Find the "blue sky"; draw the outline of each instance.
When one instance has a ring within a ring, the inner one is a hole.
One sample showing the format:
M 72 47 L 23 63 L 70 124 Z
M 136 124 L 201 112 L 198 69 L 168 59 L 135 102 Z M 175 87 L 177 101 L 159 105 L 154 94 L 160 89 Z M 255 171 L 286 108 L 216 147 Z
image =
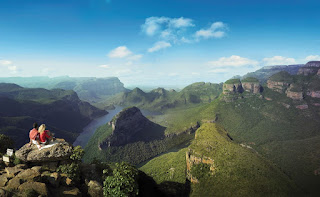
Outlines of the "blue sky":
M 319 11 L 320 3 L 316 1 L 293 0 L 289 1 L 225 0 L 213 1 L 187 0 L 38 0 L 0 0 L 0 77 L 46 75 L 54 77 L 63 75 L 76 76 L 88 76 L 103 77 L 116 76 L 128 86 L 137 85 L 165 86 L 172 85 L 183 86 L 197 81 L 214 82 L 221 82 L 235 75 L 242 75 L 266 65 L 291 64 L 305 63 L 310 60 L 320 60 L 320 18 Z

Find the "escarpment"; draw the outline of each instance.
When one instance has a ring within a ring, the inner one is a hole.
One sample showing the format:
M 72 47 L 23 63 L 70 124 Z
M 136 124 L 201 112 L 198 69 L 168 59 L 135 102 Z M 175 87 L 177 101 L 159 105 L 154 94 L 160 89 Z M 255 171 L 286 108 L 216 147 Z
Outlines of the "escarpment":
M 248 96 L 261 93 L 262 89 L 258 79 L 252 77 L 248 77 L 240 81 L 240 79 L 231 79 L 226 81 L 223 85 L 223 99 L 227 102 L 233 101 L 241 98 L 248 97 Z
M 298 74 L 299 75 L 305 75 L 303 76 L 313 75 L 319 73 L 320 65 L 320 61 L 311 61 L 309 62 L 299 69 Z

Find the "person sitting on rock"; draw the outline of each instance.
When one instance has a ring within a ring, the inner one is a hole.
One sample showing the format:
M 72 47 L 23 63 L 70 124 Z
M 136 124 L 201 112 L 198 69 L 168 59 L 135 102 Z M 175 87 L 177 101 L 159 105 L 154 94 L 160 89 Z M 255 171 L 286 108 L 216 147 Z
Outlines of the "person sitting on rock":
M 54 139 L 53 136 L 53 135 L 49 130 L 45 130 L 46 128 L 45 124 L 44 124 L 40 125 L 40 126 L 38 130 L 40 137 L 40 142 L 43 144 L 47 144 Z
M 29 135 L 30 141 L 29 146 L 31 146 L 31 144 L 40 145 L 41 147 L 40 142 L 38 130 L 38 124 L 36 123 L 33 124 L 33 128 L 34 129 L 30 130 Z

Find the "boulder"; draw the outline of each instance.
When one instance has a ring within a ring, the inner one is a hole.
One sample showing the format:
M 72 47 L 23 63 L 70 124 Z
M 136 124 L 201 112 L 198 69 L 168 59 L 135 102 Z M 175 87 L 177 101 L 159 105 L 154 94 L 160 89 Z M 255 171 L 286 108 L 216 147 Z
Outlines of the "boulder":
M 8 181 L 8 177 L 7 179 L 6 175 L 1 175 L 0 178 L 0 187 L 4 187 Z
M 50 196 L 59 197 L 63 196 L 66 197 L 81 197 L 82 195 L 80 191 L 77 187 L 60 187 L 56 189 L 55 189 Z
M 23 181 L 19 178 L 15 177 L 11 179 L 10 178 L 9 182 L 8 182 L 6 187 L 4 187 L 8 190 L 12 190 L 11 189 L 17 190 L 21 184 L 22 182 Z
M 19 178 L 25 181 L 39 181 L 41 176 L 40 170 L 36 169 L 30 168 L 32 169 L 28 169 L 24 170 L 17 175 L 16 178 Z
M 61 174 L 60 184 L 64 186 L 70 186 L 74 185 L 74 181 L 67 176 L 67 174 Z
M 48 191 L 47 187 L 45 183 L 37 182 L 26 182 L 22 184 L 21 184 L 18 189 L 22 192 L 22 191 L 26 191 L 31 189 L 35 190 L 38 194 L 45 196 L 48 196 Z
M 5 170 L 7 174 L 6 174 L 8 178 L 12 178 L 13 177 L 23 170 L 23 168 L 22 170 L 19 166 L 16 166 L 12 167 L 6 167 Z
M 72 153 L 73 147 L 69 143 L 65 142 L 57 142 L 56 144 L 51 147 L 39 150 L 36 145 L 31 145 L 30 147 L 28 143 L 22 147 L 17 151 L 16 152 L 16 157 L 25 162 L 40 162 L 57 161 L 69 159 L 69 158 Z
M 88 183 L 88 192 L 89 196 L 94 197 L 103 197 L 103 191 L 102 186 L 99 182 L 92 180 Z

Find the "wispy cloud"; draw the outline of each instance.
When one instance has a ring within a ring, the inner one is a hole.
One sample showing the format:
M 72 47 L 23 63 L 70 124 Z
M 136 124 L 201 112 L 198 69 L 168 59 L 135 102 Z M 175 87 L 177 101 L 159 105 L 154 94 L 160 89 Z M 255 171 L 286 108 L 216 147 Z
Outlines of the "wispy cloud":
M 12 61 L 8 60 L 0 60 L 0 64 L 3 65 L 8 65 L 12 64 Z
M 141 54 L 135 54 L 125 46 L 120 46 L 110 51 L 107 55 L 110 58 L 124 59 L 132 64 L 133 61 L 137 61 L 141 59 L 144 56 Z
M 179 17 L 181 18 L 173 18 L 167 17 L 161 16 L 163 17 L 152 17 L 146 18 L 145 23 L 141 25 L 141 31 L 147 36 L 156 38 L 158 42 L 152 47 L 147 51 L 150 52 L 157 51 L 158 49 L 157 44 L 163 42 L 170 43 L 162 46 L 169 47 L 176 44 L 191 43 L 195 43 L 201 41 L 199 40 L 214 38 L 221 38 L 226 35 L 227 25 L 222 22 L 215 22 L 211 24 L 209 28 L 205 29 L 201 29 L 195 30 L 196 26 L 193 19 L 189 18 Z
M 108 56 L 111 58 L 123 58 L 128 56 L 132 54 L 132 52 L 125 46 L 120 46 L 114 49 L 110 52 L 109 52 Z
M 161 41 L 157 42 L 153 45 L 154 46 L 150 48 L 149 47 L 148 52 L 153 53 L 151 52 L 159 51 L 159 50 L 167 48 L 172 46 L 169 42 Z
M 306 57 L 305 60 L 308 61 L 320 61 L 320 56 L 318 55 L 310 55 Z
M 150 17 L 145 20 L 145 23 L 141 26 L 142 30 L 146 35 L 150 36 L 159 35 L 163 37 L 168 37 L 169 35 L 178 33 L 179 32 L 175 32 L 184 28 L 191 27 L 195 26 L 192 19 L 182 17 L 178 18 L 160 17 Z
M 110 68 L 110 65 L 101 65 L 98 67 L 103 68 Z
M 11 74 L 16 74 L 18 71 L 19 70 L 17 66 L 12 64 L 14 63 L 10 60 L 0 60 L 0 66 L 5 67 L 8 69 Z
M 258 65 L 258 61 L 253 60 L 239 56 L 235 55 L 233 55 L 229 57 L 222 57 L 217 60 L 213 61 L 209 61 L 207 64 L 213 68 L 230 67 L 235 67 L 250 66 L 254 66 Z
M 268 58 L 263 58 L 262 63 L 265 65 L 284 65 L 295 64 L 297 63 L 295 59 L 293 58 L 286 57 L 280 56 L 276 56 Z
M 225 36 L 225 31 L 227 27 L 223 22 L 214 22 L 210 27 L 206 29 L 202 29 L 198 30 L 195 34 L 195 37 L 198 39 L 202 39 L 217 38 L 221 38 Z

